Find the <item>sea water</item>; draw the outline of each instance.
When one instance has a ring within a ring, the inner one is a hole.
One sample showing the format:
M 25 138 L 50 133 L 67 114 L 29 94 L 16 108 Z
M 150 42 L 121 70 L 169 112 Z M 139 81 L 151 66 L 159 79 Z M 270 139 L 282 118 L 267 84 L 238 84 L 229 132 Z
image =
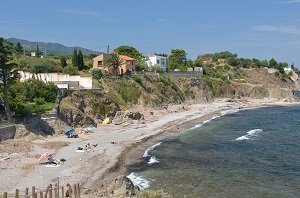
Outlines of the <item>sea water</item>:
M 223 116 L 213 118 L 212 120 L 200 123 L 180 136 L 157 143 L 145 151 L 144 158 L 148 164 L 141 171 L 132 173 L 130 176 L 136 184 L 140 185 L 141 189 L 151 188 L 156 189 L 162 189 L 170 194 L 174 197 L 300 197 L 300 106 L 290 106 L 288 107 L 271 107 L 240 111 L 236 112 L 222 112 Z

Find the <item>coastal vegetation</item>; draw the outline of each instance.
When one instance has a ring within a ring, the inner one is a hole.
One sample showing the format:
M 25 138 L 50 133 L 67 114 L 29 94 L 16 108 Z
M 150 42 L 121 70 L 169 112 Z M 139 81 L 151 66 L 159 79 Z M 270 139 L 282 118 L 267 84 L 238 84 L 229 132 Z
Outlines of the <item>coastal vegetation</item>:
M 52 109 L 54 105 L 57 95 L 58 87 L 52 83 L 47 83 L 47 84 L 42 81 L 34 79 L 31 79 L 23 82 L 18 81 L 11 86 L 9 93 L 9 103 L 12 110 L 17 116 L 27 116 L 33 113 L 43 113 Z
M 188 60 L 186 51 L 181 49 L 172 49 L 170 55 L 162 54 L 164 56 L 168 56 L 170 71 L 184 72 L 190 68 L 203 67 L 203 75 L 189 76 L 175 76 L 170 73 L 161 73 L 157 78 L 145 73 L 137 76 L 127 73 L 122 77 L 111 74 L 99 69 L 92 69 L 92 60 L 95 54 L 85 55 L 80 50 L 74 49 L 72 55 L 48 55 L 44 58 L 30 57 L 23 57 L 21 52 L 22 50 L 22 45 L 18 43 L 14 45 L 4 40 L 7 52 L 5 62 L 1 63 L 3 68 L 8 68 L 10 72 L 15 72 L 18 70 L 28 71 L 36 74 L 47 72 L 57 72 L 69 74 L 78 74 L 86 76 L 92 76 L 94 80 L 93 87 L 97 89 L 89 97 L 94 98 L 94 96 L 107 98 L 106 102 L 102 100 L 98 103 L 94 102 L 87 102 L 85 107 L 89 107 L 87 111 L 75 104 L 79 96 L 83 100 L 87 100 L 88 95 L 76 93 L 76 100 L 71 92 L 66 98 L 62 100 L 60 107 L 66 109 L 73 104 L 80 114 L 96 119 L 114 115 L 117 109 L 127 109 L 131 108 L 135 105 L 139 105 L 158 108 L 170 104 L 177 104 L 188 101 L 211 101 L 215 97 L 239 97 L 243 96 L 260 98 L 272 96 L 278 98 L 282 91 L 281 88 L 288 87 L 292 90 L 295 83 L 290 79 L 292 74 L 284 71 L 288 64 L 283 62 L 278 62 L 274 59 L 269 60 L 264 60 L 241 58 L 236 54 L 229 52 L 222 52 L 211 54 L 199 55 L 195 61 Z M 2 85 L 3 102 L 7 98 L 8 110 L 12 110 L 14 115 L 19 116 L 23 116 L 38 113 L 42 113 L 52 109 L 57 96 L 57 87 L 51 83 L 44 83 L 34 79 L 29 80 L 24 82 L 20 82 L 17 77 L 10 76 L 11 82 Z M 116 53 L 132 57 L 137 61 L 137 70 L 148 70 L 145 62 L 147 58 L 135 48 L 130 46 L 121 46 L 116 48 L 114 53 L 110 54 L 104 64 L 108 67 L 112 66 L 116 70 L 122 63 Z M 292 65 L 294 73 L 298 72 L 297 68 Z M 275 72 L 269 73 L 268 69 L 274 69 Z M 7 91 L 5 96 L 5 85 Z M 112 103 L 116 107 L 111 107 Z M 36 52 L 39 50 L 37 46 Z

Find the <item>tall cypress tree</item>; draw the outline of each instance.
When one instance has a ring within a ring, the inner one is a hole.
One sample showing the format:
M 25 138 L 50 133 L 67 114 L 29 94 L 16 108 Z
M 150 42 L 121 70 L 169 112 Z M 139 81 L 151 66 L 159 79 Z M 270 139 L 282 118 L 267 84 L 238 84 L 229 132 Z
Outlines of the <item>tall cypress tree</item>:
M 81 50 L 79 50 L 78 55 L 78 68 L 79 70 L 83 70 L 84 68 L 84 64 L 83 55 Z
M 67 65 L 66 58 L 63 56 L 61 56 L 60 59 L 60 64 L 62 67 L 66 67 Z
M 72 57 L 72 65 L 76 67 L 78 66 L 78 60 L 77 49 L 74 49 Z
M 15 49 L 17 53 L 18 55 L 19 53 L 19 55 L 23 53 L 23 48 L 21 44 L 19 43 L 21 42 L 18 42 L 15 48 Z
M 40 58 L 38 57 L 40 57 L 40 53 L 39 46 L 37 44 L 36 53 L 36 57 Z

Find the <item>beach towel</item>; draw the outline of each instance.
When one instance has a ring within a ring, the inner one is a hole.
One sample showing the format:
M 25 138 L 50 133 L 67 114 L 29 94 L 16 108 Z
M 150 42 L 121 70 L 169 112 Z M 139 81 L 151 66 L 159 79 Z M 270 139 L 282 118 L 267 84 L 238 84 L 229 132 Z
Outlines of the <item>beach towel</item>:
M 111 119 L 107 118 L 103 120 L 102 125 L 105 125 L 109 123 L 110 120 Z
M 75 131 L 75 129 L 73 128 L 68 128 L 68 129 L 64 131 L 64 133 L 65 135 L 69 135 Z
M 57 167 L 60 167 L 60 164 L 47 164 L 46 167 L 49 168 L 49 167 L 51 168 L 55 167 L 53 168 Z

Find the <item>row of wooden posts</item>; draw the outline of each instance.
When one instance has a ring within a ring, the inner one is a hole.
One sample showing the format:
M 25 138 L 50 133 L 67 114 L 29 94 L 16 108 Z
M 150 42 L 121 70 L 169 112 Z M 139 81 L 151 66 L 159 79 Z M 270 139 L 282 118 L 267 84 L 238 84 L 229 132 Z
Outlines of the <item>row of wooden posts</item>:
M 30 194 L 29 192 L 29 188 L 26 188 L 24 194 L 21 194 L 19 189 L 16 189 L 15 194 L 9 194 L 6 192 L 3 193 L 3 198 L 8 198 L 12 197 L 19 198 L 23 197 L 26 198 L 63 198 L 67 197 L 72 198 L 80 198 L 80 187 L 79 182 L 78 184 L 74 184 L 73 187 L 69 184 L 66 185 L 66 187 L 62 186 L 61 185 L 61 190 L 59 190 L 59 185 L 56 184 L 54 188 L 52 185 L 51 183 L 48 187 L 47 187 L 45 191 L 38 191 L 33 185 Z

